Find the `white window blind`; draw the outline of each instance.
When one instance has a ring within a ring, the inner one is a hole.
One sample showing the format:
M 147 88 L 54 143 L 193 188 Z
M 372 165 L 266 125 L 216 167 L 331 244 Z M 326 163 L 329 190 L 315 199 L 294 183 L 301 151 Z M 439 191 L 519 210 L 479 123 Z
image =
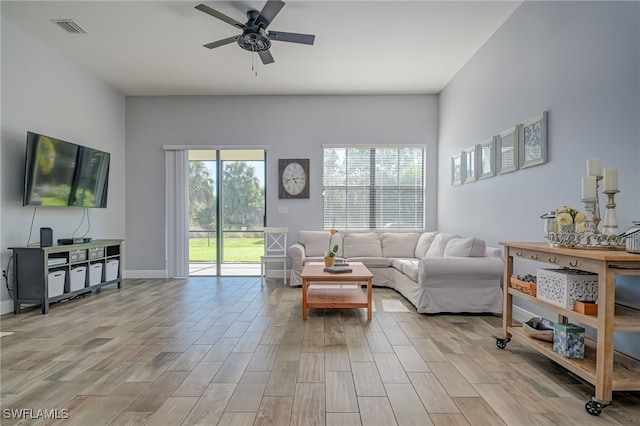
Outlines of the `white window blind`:
M 390 228 L 423 229 L 424 223 L 425 149 L 421 147 L 397 147 L 323 147 L 323 182 L 324 214 L 323 225 L 325 229 L 335 227 L 339 229 L 377 229 Z

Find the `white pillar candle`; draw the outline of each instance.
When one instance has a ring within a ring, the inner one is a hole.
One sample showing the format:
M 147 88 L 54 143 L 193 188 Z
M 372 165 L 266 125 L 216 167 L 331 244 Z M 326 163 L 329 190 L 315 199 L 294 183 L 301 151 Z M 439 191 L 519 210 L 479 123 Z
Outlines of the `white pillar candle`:
M 618 168 L 604 168 L 603 172 L 604 180 L 604 191 L 618 191 Z
M 587 176 L 582 178 L 582 200 L 589 200 L 596 199 L 596 176 Z
M 593 158 L 587 160 L 587 175 L 590 176 L 601 176 L 601 162 L 599 158 Z

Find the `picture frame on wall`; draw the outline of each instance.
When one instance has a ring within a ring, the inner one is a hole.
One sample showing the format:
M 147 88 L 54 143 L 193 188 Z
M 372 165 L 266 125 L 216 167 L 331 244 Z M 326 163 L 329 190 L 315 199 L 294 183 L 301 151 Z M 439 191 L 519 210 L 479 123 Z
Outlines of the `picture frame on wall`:
M 474 144 L 474 146 L 467 149 L 463 151 L 463 161 L 465 173 L 464 174 L 464 183 L 469 183 L 473 182 L 477 180 L 477 148 Z
M 530 118 L 518 125 L 519 157 L 519 166 L 521 169 L 543 164 L 547 162 L 547 112 L 545 111 Z
M 451 161 L 451 183 L 454 187 L 462 184 L 464 179 L 463 174 L 464 176 L 463 163 L 463 153 L 459 153 L 452 156 Z
M 496 164 L 495 148 L 496 142 L 496 135 L 484 141 L 477 145 L 478 171 L 478 179 L 484 179 L 495 176 Z
M 503 174 L 515 171 L 518 169 L 518 164 L 519 160 L 518 153 L 518 131 L 517 126 L 513 126 L 499 133 L 496 137 L 496 143 L 495 147 L 496 157 L 496 170 L 497 174 Z

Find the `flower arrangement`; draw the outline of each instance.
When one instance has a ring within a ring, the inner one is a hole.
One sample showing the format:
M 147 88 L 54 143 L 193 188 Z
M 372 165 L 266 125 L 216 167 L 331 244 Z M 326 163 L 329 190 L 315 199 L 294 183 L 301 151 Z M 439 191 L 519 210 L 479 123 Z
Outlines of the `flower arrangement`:
M 329 230 L 331 234 L 329 244 L 329 250 L 325 255 L 325 257 L 335 257 L 339 248 L 337 244 L 333 246 L 332 245 L 332 239 L 334 235 L 339 232 L 335 229 L 333 228 Z
M 556 215 L 556 221 L 560 227 L 566 226 L 575 225 L 575 232 L 583 232 L 585 229 L 585 214 L 578 210 L 573 207 L 565 205 L 561 208 L 555 209 Z

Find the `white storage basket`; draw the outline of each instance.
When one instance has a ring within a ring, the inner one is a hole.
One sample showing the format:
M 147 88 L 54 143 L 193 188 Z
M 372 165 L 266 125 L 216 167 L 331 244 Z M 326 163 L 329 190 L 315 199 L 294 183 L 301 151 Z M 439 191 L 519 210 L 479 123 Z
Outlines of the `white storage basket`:
M 56 270 L 58 271 L 53 271 L 48 274 L 48 296 L 49 298 L 61 295 L 64 293 L 64 289 L 66 274 L 66 270 Z
M 101 283 L 102 281 L 102 273 L 103 265 L 100 261 L 99 263 L 94 263 L 90 265 L 89 284 L 91 285 L 96 285 Z
M 107 261 L 105 267 L 105 281 L 107 282 L 115 280 L 118 278 L 118 272 L 119 260 L 115 259 L 110 259 L 112 260 Z
M 87 266 L 80 266 L 71 269 L 70 274 L 70 281 L 69 292 L 79 290 L 85 287 L 86 278 L 86 274 Z

